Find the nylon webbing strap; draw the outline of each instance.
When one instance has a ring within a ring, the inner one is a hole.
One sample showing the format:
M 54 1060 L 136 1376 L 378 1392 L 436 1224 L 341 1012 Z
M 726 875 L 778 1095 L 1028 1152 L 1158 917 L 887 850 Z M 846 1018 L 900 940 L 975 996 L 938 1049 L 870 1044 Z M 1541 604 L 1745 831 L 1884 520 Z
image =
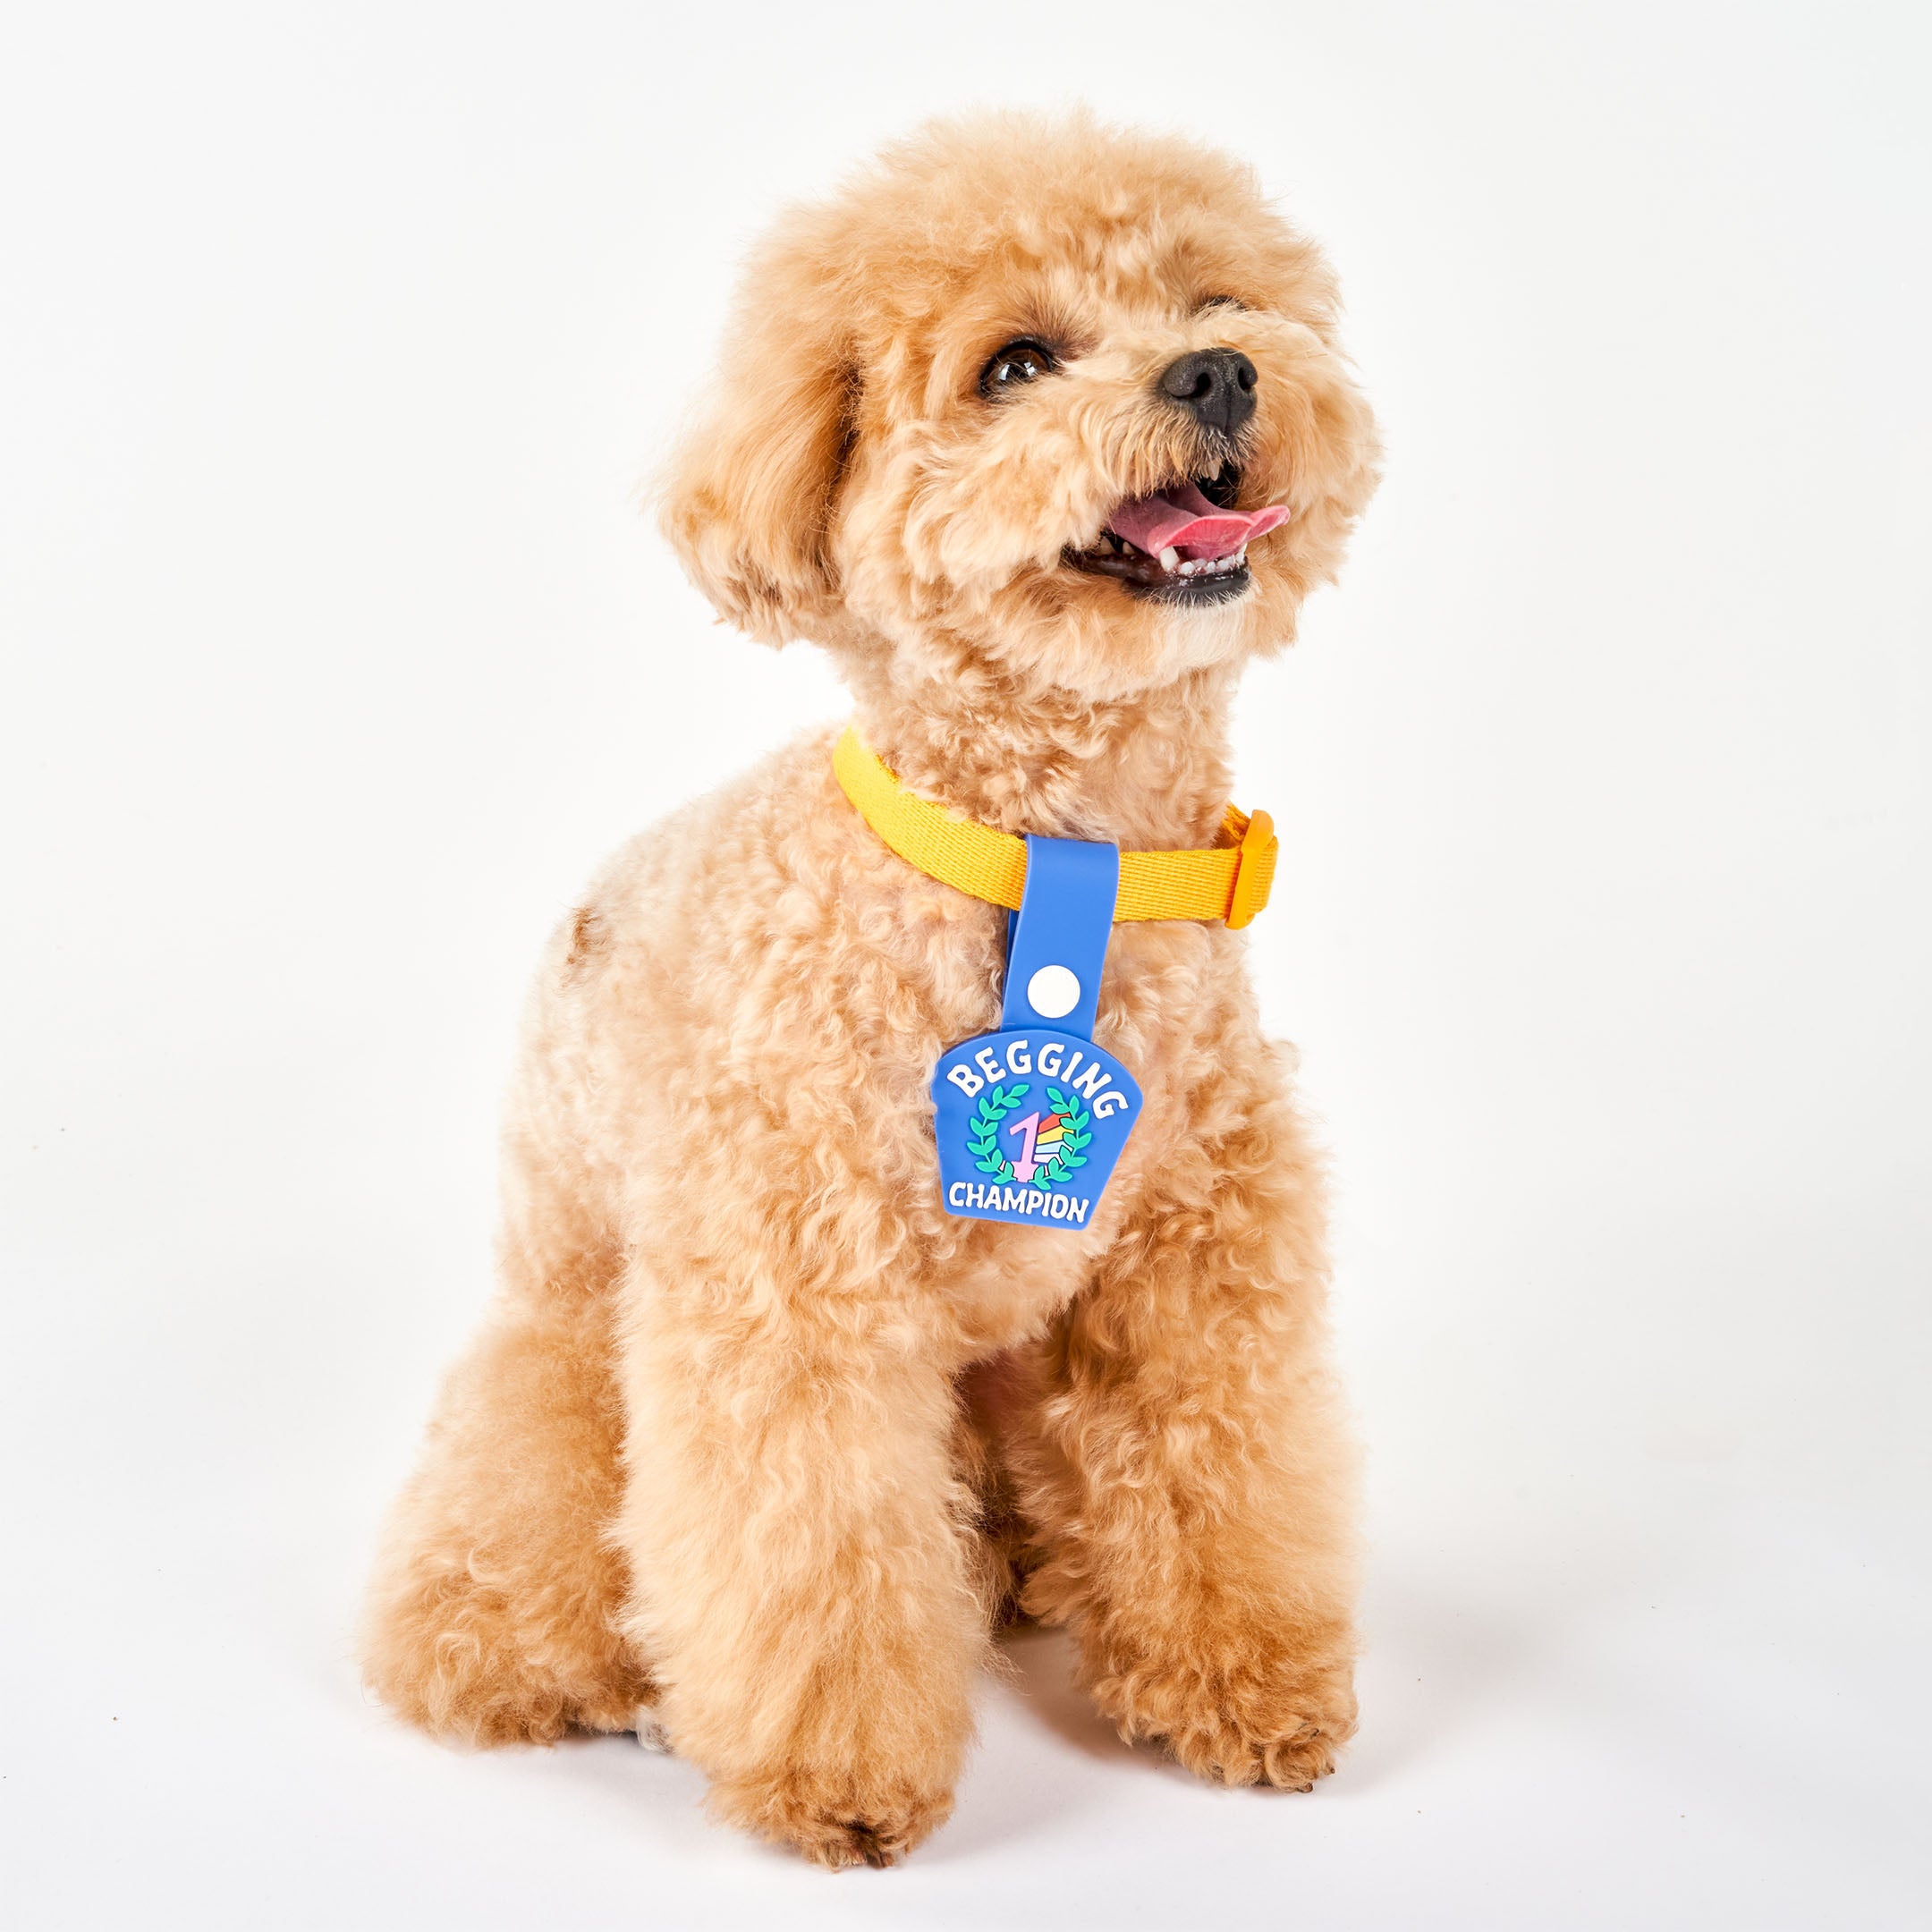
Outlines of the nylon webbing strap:
M 885 843 L 918 869 L 968 894 L 1014 911 L 1021 904 L 1027 871 L 1025 839 L 956 816 L 907 789 L 849 726 L 835 751 L 835 771 L 850 801 Z M 1223 822 L 1224 843 L 1209 850 L 1122 852 L 1114 921 L 1174 919 L 1221 920 L 1232 927 L 1244 926 L 1267 904 L 1280 851 L 1268 814 L 1259 811 L 1249 818 L 1230 806 Z

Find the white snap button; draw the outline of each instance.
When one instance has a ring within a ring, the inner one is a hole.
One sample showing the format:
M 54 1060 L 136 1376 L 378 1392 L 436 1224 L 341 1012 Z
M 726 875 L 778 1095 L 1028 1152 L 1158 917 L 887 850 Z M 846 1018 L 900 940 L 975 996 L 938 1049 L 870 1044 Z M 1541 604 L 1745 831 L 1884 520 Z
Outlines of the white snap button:
M 1048 964 L 1038 969 L 1030 979 L 1027 988 L 1028 1002 L 1035 1012 L 1046 1018 L 1055 1019 L 1069 1014 L 1080 1002 L 1081 989 L 1078 978 L 1070 969 L 1059 964 Z

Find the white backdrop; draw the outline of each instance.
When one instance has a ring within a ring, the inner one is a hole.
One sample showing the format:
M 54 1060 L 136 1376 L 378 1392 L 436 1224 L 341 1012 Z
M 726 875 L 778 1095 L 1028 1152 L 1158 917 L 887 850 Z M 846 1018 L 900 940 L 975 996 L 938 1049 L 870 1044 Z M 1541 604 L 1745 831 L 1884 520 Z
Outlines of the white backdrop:
M 0 1886 L 35 1927 L 951 1925 L 1735 1928 L 1924 1924 L 1928 1026 L 1927 527 L 1932 517 L 1925 10 L 1709 4 L 994 7 L 657 5 L 20 8 L 0 38 L 0 1160 L 4 1160 Z M 1283 824 L 1284 875 L 1253 948 L 1274 1027 L 1299 1040 L 1339 1175 L 1339 1323 L 1371 1453 L 1372 1569 L 1361 1740 L 1312 1799 L 1214 1793 L 1114 1741 L 1070 1692 L 1056 1639 L 1015 1645 L 951 1826 L 898 1873 L 828 1879 L 703 1823 L 696 1774 L 618 1741 L 468 1758 L 399 1730 L 356 1687 L 350 1631 L 377 1521 L 487 1288 L 496 1097 L 538 944 L 600 857 L 632 830 L 842 703 L 809 650 L 774 656 L 712 626 L 632 501 L 709 357 L 736 256 L 778 204 L 933 109 L 1078 97 L 1241 150 L 1335 256 L 1390 464 L 1343 584 L 1311 605 L 1301 646 L 1246 689 L 1239 795 Z

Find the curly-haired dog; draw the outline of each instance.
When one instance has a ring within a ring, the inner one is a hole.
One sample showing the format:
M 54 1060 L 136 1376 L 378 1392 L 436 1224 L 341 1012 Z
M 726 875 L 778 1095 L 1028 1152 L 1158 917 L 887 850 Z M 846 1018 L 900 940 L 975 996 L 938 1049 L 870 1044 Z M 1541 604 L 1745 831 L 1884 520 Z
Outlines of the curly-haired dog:
M 949 1216 L 937 1186 L 929 1080 L 941 1051 L 997 1021 L 1006 915 L 896 857 L 850 803 L 816 733 L 632 843 L 555 936 L 539 976 L 508 1117 L 501 1293 L 483 1336 L 454 1374 L 389 1533 L 369 1612 L 368 1677 L 394 1707 L 436 1733 L 484 1742 L 655 1726 L 708 1775 L 717 1811 L 830 1865 L 890 1862 L 947 1817 L 991 1628 L 1014 1609 L 1072 1631 L 1085 1688 L 1127 1737 L 1158 1740 L 1204 1777 L 1307 1790 L 1352 1730 L 1351 1459 L 1325 1357 L 1323 1206 L 1318 1165 L 1288 1092 L 1292 1056 L 1261 1034 L 1240 935 L 1216 919 L 1155 919 L 1114 928 L 1095 1038 L 1139 1077 L 1146 1108 L 1087 1226 L 1032 1228 Z M 928 129 L 825 204 L 790 215 L 750 264 L 704 421 L 670 470 L 664 528 L 722 615 L 763 640 L 815 640 L 849 682 L 861 736 L 911 790 L 993 827 L 1159 850 L 1215 847 L 1229 793 L 1228 710 L 1244 662 L 1292 640 L 1303 596 L 1333 573 L 1377 472 L 1374 426 L 1337 347 L 1335 285 L 1316 249 L 1273 214 L 1244 168 L 1184 141 L 1012 116 Z M 1218 504 L 1252 549 L 1165 539 Z

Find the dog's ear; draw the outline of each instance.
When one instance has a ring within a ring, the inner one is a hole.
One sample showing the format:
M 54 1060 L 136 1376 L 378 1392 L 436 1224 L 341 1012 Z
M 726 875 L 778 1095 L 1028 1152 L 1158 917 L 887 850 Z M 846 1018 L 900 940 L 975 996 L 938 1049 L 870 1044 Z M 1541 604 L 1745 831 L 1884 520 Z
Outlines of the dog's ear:
M 761 640 L 777 644 L 812 631 L 838 599 L 827 545 L 833 511 L 852 441 L 858 377 L 849 346 L 842 338 L 821 262 L 794 243 L 754 258 L 741 286 L 739 306 L 713 380 L 711 397 L 667 466 L 660 497 L 660 525 L 690 578 L 725 619 Z

